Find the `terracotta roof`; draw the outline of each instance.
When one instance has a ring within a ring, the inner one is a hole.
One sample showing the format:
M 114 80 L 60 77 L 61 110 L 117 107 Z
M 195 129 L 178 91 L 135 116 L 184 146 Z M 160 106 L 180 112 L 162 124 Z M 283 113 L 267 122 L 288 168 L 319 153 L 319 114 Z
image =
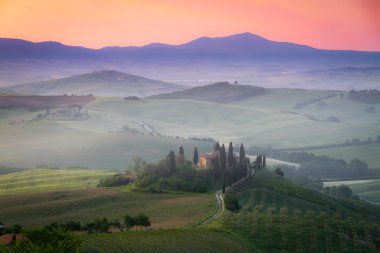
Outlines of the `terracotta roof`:
M 213 151 L 215 152 L 204 153 L 199 156 L 206 158 L 207 159 L 211 159 L 215 158 L 219 155 L 219 151 Z
M 8 245 L 11 244 L 12 240 L 12 234 L 5 234 L 7 235 L 0 236 L 0 244 L 4 245 Z M 24 240 L 26 237 L 24 235 L 20 234 L 16 234 L 16 240 Z

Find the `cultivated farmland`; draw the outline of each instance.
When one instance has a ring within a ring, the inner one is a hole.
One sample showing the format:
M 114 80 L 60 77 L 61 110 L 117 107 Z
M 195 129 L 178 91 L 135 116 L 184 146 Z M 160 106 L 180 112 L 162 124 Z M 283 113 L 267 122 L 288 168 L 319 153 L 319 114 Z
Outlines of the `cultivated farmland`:
M 82 249 L 89 249 L 94 248 L 103 252 L 155 252 L 187 252 L 191 253 L 196 252 L 200 253 L 213 252 L 251 252 L 244 244 L 236 240 L 234 240 L 222 232 L 218 232 L 208 229 L 172 229 L 168 230 L 135 231 L 113 234 L 108 234 L 90 235 L 86 237 L 82 245 Z
M 125 214 L 136 215 L 143 213 L 149 216 L 153 228 L 168 228 L 188 226 L 193 224 L 210 214 L 214 209 L 216 204 L 215 197 L 211 194 L 171 193 L 155 194 L 136 192 L 121 192 L 119 188 L 89 188 L 91 189 L 71 190 L 61 190 L 53 192 L 39 192 L 27 194 L 10 196 L 0 196 L 0 220 L 8 224 L 21 224 L 26 228 L 36 228 L 48 225 L 53 222 L 67 222 L 72 220 L 81 222 L 84 226 L 87 222 L 92 222 L 94 219 L 106 217 L 110 220 L 117 220 L 122 221 Z

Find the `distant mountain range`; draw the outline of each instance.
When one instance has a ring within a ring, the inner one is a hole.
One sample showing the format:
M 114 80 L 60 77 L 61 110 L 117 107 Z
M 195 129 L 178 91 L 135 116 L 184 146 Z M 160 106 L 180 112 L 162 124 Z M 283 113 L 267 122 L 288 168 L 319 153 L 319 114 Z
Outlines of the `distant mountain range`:
M 0 39 L 0 86 L 5 86 L 21 83 L 46 80 L 53 78 L 70 76 L 76 74 L 91 72 L 97 69 L 115 69 L 172 83 L 177 83 L 189 85 L 197 85 L 215 82 L 222 80 L 232 81 L 236 80 L 244 84 L 269 87 L 289 87 L 323 89 L 327 88 L 344 89 L 354 88 L 359 83 L 364 87 L 378 87 L 380 72 L 380 52 L 363 52 L 353 51 L 323 50 L 287 42 L 274 42 L 250 33 L 244 33 L 225 37 L 215 38 L 204 37 L 179 45 L 171 45 L 155 43 L 140 47 L 107 47 L 100 49 L 90 49 L 82 47 L 67 46 L 57 42 L 44 42 L 36 43 L 15 39 Z M 334 76 L 334 71 L 343 68 L 356 71 L 340 71 L 339 77 Z M 327 79 L 314 69 L 324 72 L 333 72 Z
M 65 94 L 70 95 L 87 95 L 89 94 L 103 96 L 148 96 L 154 94 L 166 93 L 184 89 L 187 87 L 181 85 L 173 84 L 129 74 L 113 70 L 100 70 L 89 73 L 77 75 L 65 78 L 53 79 L 48 81 L 44 81 L 17 85 L 9 87 L 7 88 L 12 92 L 23 94 L 52 95 L 61 95 Z

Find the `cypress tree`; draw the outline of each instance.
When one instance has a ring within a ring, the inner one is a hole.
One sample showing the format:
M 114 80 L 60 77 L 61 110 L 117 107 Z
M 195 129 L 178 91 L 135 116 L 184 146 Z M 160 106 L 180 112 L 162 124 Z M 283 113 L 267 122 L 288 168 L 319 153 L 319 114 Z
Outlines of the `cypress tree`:
M 169 171 L 169 175 L 173 175 L 174 174 L 176 169 L 175 160 L 175 152 L 171 150 L 168 155 L 167 158 L 167 164 Z
M 225 193 L 226 181 L 226 154 L 224 145 L 224 143 L 220 149 L 220 167 L 222 171 L 223 183 L 222 188 L 222 192 Z
M 230 187 L 234 181 L 236 181 L 238 174 L 237 169 L 234 163 L 234 159 L 233 150 L 232 142 L 230 142 L 228 150 L 228 155 L 227 159 L 228 163 L 228 177 L 227 177 L 229 181 Z
M 219 151 L 220 150 L 220 146 L 219 142 L 217 142 L 214 148 L 214 151 Z
M 196 166 L 198 163 L 198 154 L 197 147 L 195 147 L 193 157 L 193 164 Z
M 185 161 L 184 150 L 183 146 L 180 146 L 179 150 L 178 161 L 179 164 L 184 164 Z
M 245 154 L 243 143 L 241 143 L 240 150 L 240 158 L 239 156 L 240 161 L 239 165 L 240 169 L 239 177 L 242 178 L 245 176 L 246 172 Z
M 230 142 L 228 150 L 228 167 L 231 168 L 233 167 L 233 162 L 234 158 L 233 153 L 233 149 L 232 142 Z
M 249 170 L 249 176 L 251 176 L 251 166 L 250 159 L 248 156 L 246 159 L 245 157 L 245 161 L 246 169 L 244 175 L 244 177 L 247 177 L 248 175 L 248 168 Z
M 264 154 L 263 159 L 263 169 L 267 168 L 266 167 L 266 157 Z

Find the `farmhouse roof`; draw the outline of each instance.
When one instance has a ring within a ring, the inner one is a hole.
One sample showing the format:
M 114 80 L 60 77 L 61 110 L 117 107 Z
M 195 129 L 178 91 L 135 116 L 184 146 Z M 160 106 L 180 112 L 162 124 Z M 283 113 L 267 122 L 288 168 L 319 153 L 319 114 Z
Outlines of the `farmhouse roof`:
M 210 152 L 201 154 L 200 156 L 207 159 L 212 159 L 218 157 L 219 153 L 219 151 L 213 151 L 215 152 Z
M 12 234 L 5 234 L 7 235 L 0 236 L 0 245 L 7 245 L 11 244 L 13 239 L 12 238 Z M 27 238 L 24 235 L 20 234 L 16 234 L 16 240 L 23 240 Z

